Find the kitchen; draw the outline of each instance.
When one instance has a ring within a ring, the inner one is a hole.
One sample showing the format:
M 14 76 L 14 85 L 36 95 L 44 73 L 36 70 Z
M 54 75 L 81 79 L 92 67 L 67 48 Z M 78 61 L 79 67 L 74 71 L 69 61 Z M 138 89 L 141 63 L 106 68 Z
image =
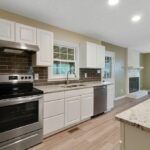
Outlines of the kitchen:
M 132 93 L 128 92 L 128 78 L 138 77 L 140 80 L 140 72 L 143 68 L 140 63 L 140 52 L 135 52 L 129 60 L 131 52 L 126 48 L 105 42 L 95 38 L 81 34 L 45 23 L 33 17 L 20 15 L 17 12 L 8 10 L 3 6 L 8 4 L 4 2 L 0 14 L 0 97 L 1 101 L 0 108 L 1 115 L 0 127 L 1 131 L 0 136 L 0 149 L 5 150 L 19 150 L 31 148 L 32 149 L 76 149 L 112 149 L 119 150 L 119 146 L 123 149 L 123 141 L 120 137 L 120 127 L 119 122 L 123 117 L 117 116 L 115 121 L 115 115 L 149 98 L 148 91 L 144 90 L 140 90 L 140 86 L 134 87 Z M 134 56 L 135 62 L 131 61 Z M 140 99 L 134 98 L 138 95 Z M 135 97 L 131 97 L 133 92 Z M 107 140 L 104 138 L 107 134 Z M 60 144 L 56 144 L 59 140 Z M 135 93 L 140 91 L 140 94 Z M 100 144 L 100 138 L 102 141 Z

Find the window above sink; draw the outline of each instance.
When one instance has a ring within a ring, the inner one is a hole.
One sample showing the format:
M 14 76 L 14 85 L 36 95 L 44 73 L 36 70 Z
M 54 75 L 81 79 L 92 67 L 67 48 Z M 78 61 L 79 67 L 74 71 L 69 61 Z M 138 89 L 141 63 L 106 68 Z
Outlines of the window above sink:
M 79 48 L 78 44 L 75 44 L 67 42 L 56 41 L 54 42 L 53 55 L 53 63 L 52 67 L 49 67 L 49 70 L 48 77 L 50 81 L 53 80 L 58 79 L 62 80 L 66 79 L 68 71 L 73 70 L 75 70 L 75 72 L 77 76 L 75 79 L 75 76 L 71 73 L 69 74 L 69 78 L 73 79 L 71 80 L 78 79 L 79 77 L 79 71 L 78 58 L 79 60 L 78 53 L 78 46 Z

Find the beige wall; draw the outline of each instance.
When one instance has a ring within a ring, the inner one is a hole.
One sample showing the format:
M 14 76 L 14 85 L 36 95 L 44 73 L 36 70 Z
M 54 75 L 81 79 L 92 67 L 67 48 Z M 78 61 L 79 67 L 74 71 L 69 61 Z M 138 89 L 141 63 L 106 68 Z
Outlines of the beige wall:
M 94 42 L 100 44 L 101 44 L 101 41 L 96 39 L 92 38 L 79 34 L 72 32 L 44 23 L 31 19 L 18 15 L 2 10 L 0 10 L 0 18 L 2 18 L 14 21 L 20 23 L 28 25 L 35 26 L 35 27 L 47 30 L 54 32 L 54 40 L 58 40 L 70 42 L 79 43 L 87 41 Z M 126 72 L 125 68 L 126 62 L 126 49 L 121 47 L 116 46 L 105 42 L 103 42 L 103 45 L 105 45 L 107 50 L 115 52 L 116 56 L 116 97 L 122 96 L 125 95 L 126 90 L 125 85 L 126 87 L 125 80 Z
M 0 18 L 2 18 L 14 21 L 20 23 L 32 26 L 43 29 L 48 30 L 54 32 L 54 40 L 59 40 L 63 41 L 70 42 L 78 43 L 88 41 L 94 42 L 100 44 L 101 42 L 102 41 L 92 38 L 79 34 L 65 30 L 51 25 L 45 24 L 47 23 L 44 23 L 31 19 L 21 16 L 11 13 L 8 12 L 3 10 L 0 10 Z
M 115 89 L 115 93 L 116 97 L 120 97 L 126 95 L 126 81 L 127 69 L 126 71 L 127 65 L 127 49 L 122 47 L 121 47 L 111 44 L 105 42 L 101 42 L 103 43 L 101 44 L 105 46 L 107 51 L 110 51 L 115 52 L 115 84 L 116 88 Z
M 145 67 L 144 68 L 141 72 L 141 88 L 143 89 L 150 90 L 150 53 L 148 54 L 141 54 L 141 66 Z

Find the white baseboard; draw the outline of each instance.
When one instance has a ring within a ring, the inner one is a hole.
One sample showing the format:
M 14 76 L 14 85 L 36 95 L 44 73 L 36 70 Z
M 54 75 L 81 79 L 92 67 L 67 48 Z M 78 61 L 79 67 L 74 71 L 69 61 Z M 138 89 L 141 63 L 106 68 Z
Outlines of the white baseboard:
M 126 97 L 127 97 L 127 95 L 123 95 L 125 96 L 117 97 L 116 96 L 115 101 L 117 101 Z

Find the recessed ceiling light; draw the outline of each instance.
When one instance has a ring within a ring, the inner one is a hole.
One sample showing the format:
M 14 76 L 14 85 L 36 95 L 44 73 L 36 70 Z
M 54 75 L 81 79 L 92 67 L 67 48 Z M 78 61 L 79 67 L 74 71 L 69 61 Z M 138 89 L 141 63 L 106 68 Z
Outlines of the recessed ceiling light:
M 114 6 L 118 4 L 119 2 L 119 0 L 108 0 L 108 4 L 111 6 Z
M 133 22 L 137 22 L 141 20 L 141 16 L 140 15 L 136 15 L 132 17 L 131 20 Z

